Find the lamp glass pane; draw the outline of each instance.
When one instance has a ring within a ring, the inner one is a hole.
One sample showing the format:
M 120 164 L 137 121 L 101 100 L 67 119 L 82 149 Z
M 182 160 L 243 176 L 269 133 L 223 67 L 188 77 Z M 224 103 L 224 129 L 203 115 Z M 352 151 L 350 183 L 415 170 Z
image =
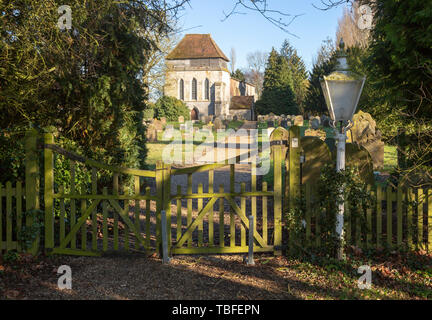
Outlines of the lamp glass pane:
M 325 96 L 326 102 L 330 110 L 330 114 L 333 120 L 338 121 L 346 121 L 351 120 L 357 106 L 359 96 L 361 92 L 364 80 L 349 81 L 331 80 L 325 80 L 328 90 L 323 89 Z

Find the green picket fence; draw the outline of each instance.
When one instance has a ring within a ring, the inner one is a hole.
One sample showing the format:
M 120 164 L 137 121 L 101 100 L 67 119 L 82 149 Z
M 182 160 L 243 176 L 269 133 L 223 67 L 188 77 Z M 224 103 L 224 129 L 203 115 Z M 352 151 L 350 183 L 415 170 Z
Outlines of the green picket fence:
M 375 200 L 375 206 L 364 211 L 363 218 L 366 224 L 361 225 L 361 219 L 351 217 L 347 205 L 345 211 L 345 238 L 347 245 L 352 245 L 364 248 L 378 248 L 420 250 L 426 250 L 432 253 L 432 189 L 410 188 L 377 185 L 369 188 Z M 306 228 L 305 232 L 306 240 L 315 245 L 320 247 L 320 237 L 316 236 L 321 232 L 316 213 L 313 208 L 314 200 L 314 184 L 305 184 L 306 212 Z

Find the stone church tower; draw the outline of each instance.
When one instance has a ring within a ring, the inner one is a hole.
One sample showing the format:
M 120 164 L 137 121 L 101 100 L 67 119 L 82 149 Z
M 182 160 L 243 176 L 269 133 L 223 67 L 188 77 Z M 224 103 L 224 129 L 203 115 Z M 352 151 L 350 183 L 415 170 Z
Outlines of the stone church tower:
M 233 84 L 228 67 L 229 60 L 213 40 L 209 34 L 187 34 L 166 58 L 167 71 L 164 92 L 165 95 L 172 96 L 184 101 L 191 111 L 191 116 L 192 120 L 198 120 L 201 115 L 229 115 Z M 247 92 L 253 91 L 253 95 L 255 95 L 255 88 Z

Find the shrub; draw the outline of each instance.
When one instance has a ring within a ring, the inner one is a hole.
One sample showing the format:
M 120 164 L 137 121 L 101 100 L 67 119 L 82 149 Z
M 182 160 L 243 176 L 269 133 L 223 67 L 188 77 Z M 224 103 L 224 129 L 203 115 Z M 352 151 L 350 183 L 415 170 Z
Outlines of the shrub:
M 177 121 L 179 116 L 183 116 L 186 120 L 190 120 L 190 112 L 188 106 L 184 102 L 173 97 L 163 96 L 156 103 L 154 107 L 154 116 L 159 119 L 165 117 L 169 121 Z

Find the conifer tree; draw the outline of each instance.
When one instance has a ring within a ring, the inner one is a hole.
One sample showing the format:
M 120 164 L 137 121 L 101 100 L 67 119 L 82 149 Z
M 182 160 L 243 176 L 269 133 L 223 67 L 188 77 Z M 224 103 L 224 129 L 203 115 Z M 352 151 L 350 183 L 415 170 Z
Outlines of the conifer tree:
M 295 98 L 293 90 L 293 82 L 288 61 L 285 59 L 273 48 L 268 59 L 264 76 L 263 92 L 261 98 L 257 103 L 257 111 L 261 114 L 266 114 L 271 112 L 275 114 L 298 114 L 299 110 L 295 102 Z

